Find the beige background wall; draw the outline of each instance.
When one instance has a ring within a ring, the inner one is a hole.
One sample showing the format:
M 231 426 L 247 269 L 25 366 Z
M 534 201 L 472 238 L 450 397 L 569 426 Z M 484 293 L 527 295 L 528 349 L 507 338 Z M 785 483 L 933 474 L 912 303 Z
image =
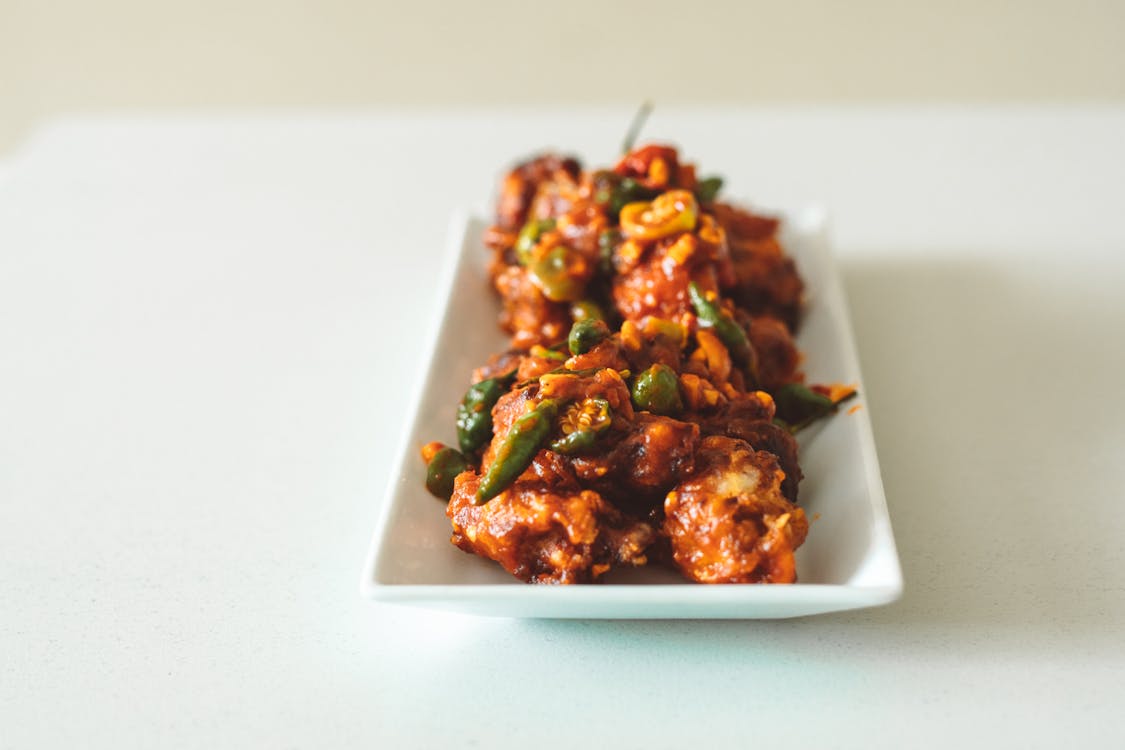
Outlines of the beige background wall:
M 582 0 L 544 4 L 496 0 L 470 2 L 323 0 L 0 0 L 0 152 L 12 147 L 39 119 L 71 111 L 438 107 L 444 105 L 633 104 L 648 96 L 666 104 L 702 103 L 855 102 L 1125 101 L 1125 2 L 1040 0 L 1033 2 L 742 2 L 621 2 Z

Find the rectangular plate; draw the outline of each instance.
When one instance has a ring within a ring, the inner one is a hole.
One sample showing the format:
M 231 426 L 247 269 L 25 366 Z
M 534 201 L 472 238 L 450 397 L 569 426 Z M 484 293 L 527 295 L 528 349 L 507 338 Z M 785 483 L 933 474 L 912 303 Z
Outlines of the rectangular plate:
M 857 383 L 861 408 L 845 410 L 801 433 L 800 460 L 804 475 L 799 499 L 812 521 L 807 541 L 797 552 L 797 585 L 700 585 L 686 582 L 671 570 L 652 568 L 609 572 L 601 585 L 541 586 L 520 583 L 493 562 L 461 551 L 450 543 L 451 528 L 443 506 L 424 489 L 425 468 L 418 449 L 433 439 L 455 445 L 454 413 L 472 370 L 508 344 L 497 326 L 498 302 L 490 291 L 481 236 L 486 223 L 478 218 L 454 217 L 441 297 L 448 300 L 430 337 L 432 350 L 400 445 L 362 581 L 363 594 L 378 600 L 492 616 L 571 618 L 781 618 L 886 604 L 901 596 L 902 578 L 884 495 L 846 303 L 828 249 L 823 210 L 804 211 L 783 222 L 783 241 L 807 283 L 808 307 L 799 338 L 809 382 Z

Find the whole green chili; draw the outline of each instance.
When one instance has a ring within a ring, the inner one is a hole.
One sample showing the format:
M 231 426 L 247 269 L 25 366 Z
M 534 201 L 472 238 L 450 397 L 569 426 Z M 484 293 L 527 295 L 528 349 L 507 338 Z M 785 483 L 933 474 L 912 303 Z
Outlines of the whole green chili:
M 740 365 L 747 365 L 751 360 L 752 353 L 747 335 L 740 325 L 715 302 L 708 299 L 696 283 L 692 282 L 689 286 L 689 295 L 697 316 L 703 326 L 713 328 L 716 334 L 728 349 L 733 360 Z
M 488 442 L 492 436 L 492 423 L 491 410 L 502 395 L 506 392 L 514 377 L 514 371 L 508 374 L 483 380 L 471 386 L 466 392 L 457 409 L 456 422 L 458 441 L 461 451 L 467 454 L 476 451 Z
M 481 504 L 493 498 L 513 483 L 528 467 L 553 428 L 554 420 L 558 412 L 558 402 L 551 398 L 541 402 L 531 411 L 517 418 L 497 448 L 494 458 L 480 483 L 476 497 L 477 504 Z
M 631 395 L 634 406 L 638 409 L 662 415 L 669 415 L 677 413 L 683 409 L 678 387 L 678 378 L 674 370 L 666 365 L 657 363 L 639 374 L 631 387 Z
M 426 486 L 427 490 L 436 497 L 448 501 L 453 493 L 455 477 L 469 468 L 469 463 L 461 453 L 454 448 L 446 447 L 437 452 L 430 461 L 427 467 Z
M 597 437 L 597 432 L 592 429 L 582 429 L 561 437 L 550 443 L 548 447 L 554 451 L 566 455 L 572 455 L 586 452 L 593 447 Z

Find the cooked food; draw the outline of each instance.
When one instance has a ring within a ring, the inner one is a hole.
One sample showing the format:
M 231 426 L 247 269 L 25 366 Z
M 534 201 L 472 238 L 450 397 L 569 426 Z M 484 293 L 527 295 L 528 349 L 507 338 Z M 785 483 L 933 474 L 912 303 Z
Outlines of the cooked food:
M 517 165 L 502 181 L 495 223 L 485 232 L 490 278 L 501 305 L 500 327 L 510 335 L 510 346 L 473 372 L 464 397 L 456 409 L 457 448 L 431 443 L 423 448 L 429 491 L 446 501 L 455 546 L 496 562 L 518 579 L 536 583 L 596 583 L 616 566 L 671 565 L 689 580 L 704 583 L 790 583 L 798 580 L 794 554 L 808 533 L 808 519 L 797 503 L 801 476 L 794 432 L 833 411 L 854 389 L 804 385 L 794 336 L 803 304 L 804 283 L 778 240 L 779 221 L 718 200 L 720 178 L 700 178 L 671 145 L 648 145 L 631 150 L 611 169 L 583 170 L 578 160 L 549 153 Z
M 702 583 L 791 582 L 797 580 L 793 552 L 804 542 L 808 526 L 803 510 L 788 501 L 780 488 L 785 477 L 776 455 L 766 451 L 756 451 L 743 440 L 714 436 L 704 439 L 698 449 L 696 470 L 669 493 L 664 505 L 663 532 L 670 541 L 675 563 L 687 577 Z
M 645 553 L 658 536 L 650 523 L 629 519 L 594 491 L 581 489 L 576 482 L 550 482 L 536 478 L 519 480 L 497 497 L 484 504 L 476 504 L 482 478 L 474 473 L 466 472 L 459 476 L 447 511 L 453 523 L 453 543 L 465 550 L 494 560 L 516 577 L 534 583 L 580 583 L 593 581 L 615 565 L 644 565 L 647 561 Z

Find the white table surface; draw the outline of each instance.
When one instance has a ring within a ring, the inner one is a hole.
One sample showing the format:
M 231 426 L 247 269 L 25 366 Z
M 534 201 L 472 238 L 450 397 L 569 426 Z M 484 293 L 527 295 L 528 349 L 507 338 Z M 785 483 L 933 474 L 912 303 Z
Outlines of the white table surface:
M 782 207 L 820 200 L 831 207 L 906 584 L 904 600 L 887 608 L 779 622 L 618 622 L 485 619 L 375 604 L 359 598 L 358 582 L 421 350 L 419 339 L 437 302 L 430 284 L 452 208 L 488 204 L 503 164 L 544 144 L 569 147 L 599 162 L 612 159 L 629 112 L 78 119 L 48 125 L 0 168 L 0 747 L 685 747 L 1121 746 L 1125 741 L 1125 379 L 1125 108 L 1091 109 L 659 111 L 646 133 L 675 140 L 708 172 L 726 173 L 731 193 Z

